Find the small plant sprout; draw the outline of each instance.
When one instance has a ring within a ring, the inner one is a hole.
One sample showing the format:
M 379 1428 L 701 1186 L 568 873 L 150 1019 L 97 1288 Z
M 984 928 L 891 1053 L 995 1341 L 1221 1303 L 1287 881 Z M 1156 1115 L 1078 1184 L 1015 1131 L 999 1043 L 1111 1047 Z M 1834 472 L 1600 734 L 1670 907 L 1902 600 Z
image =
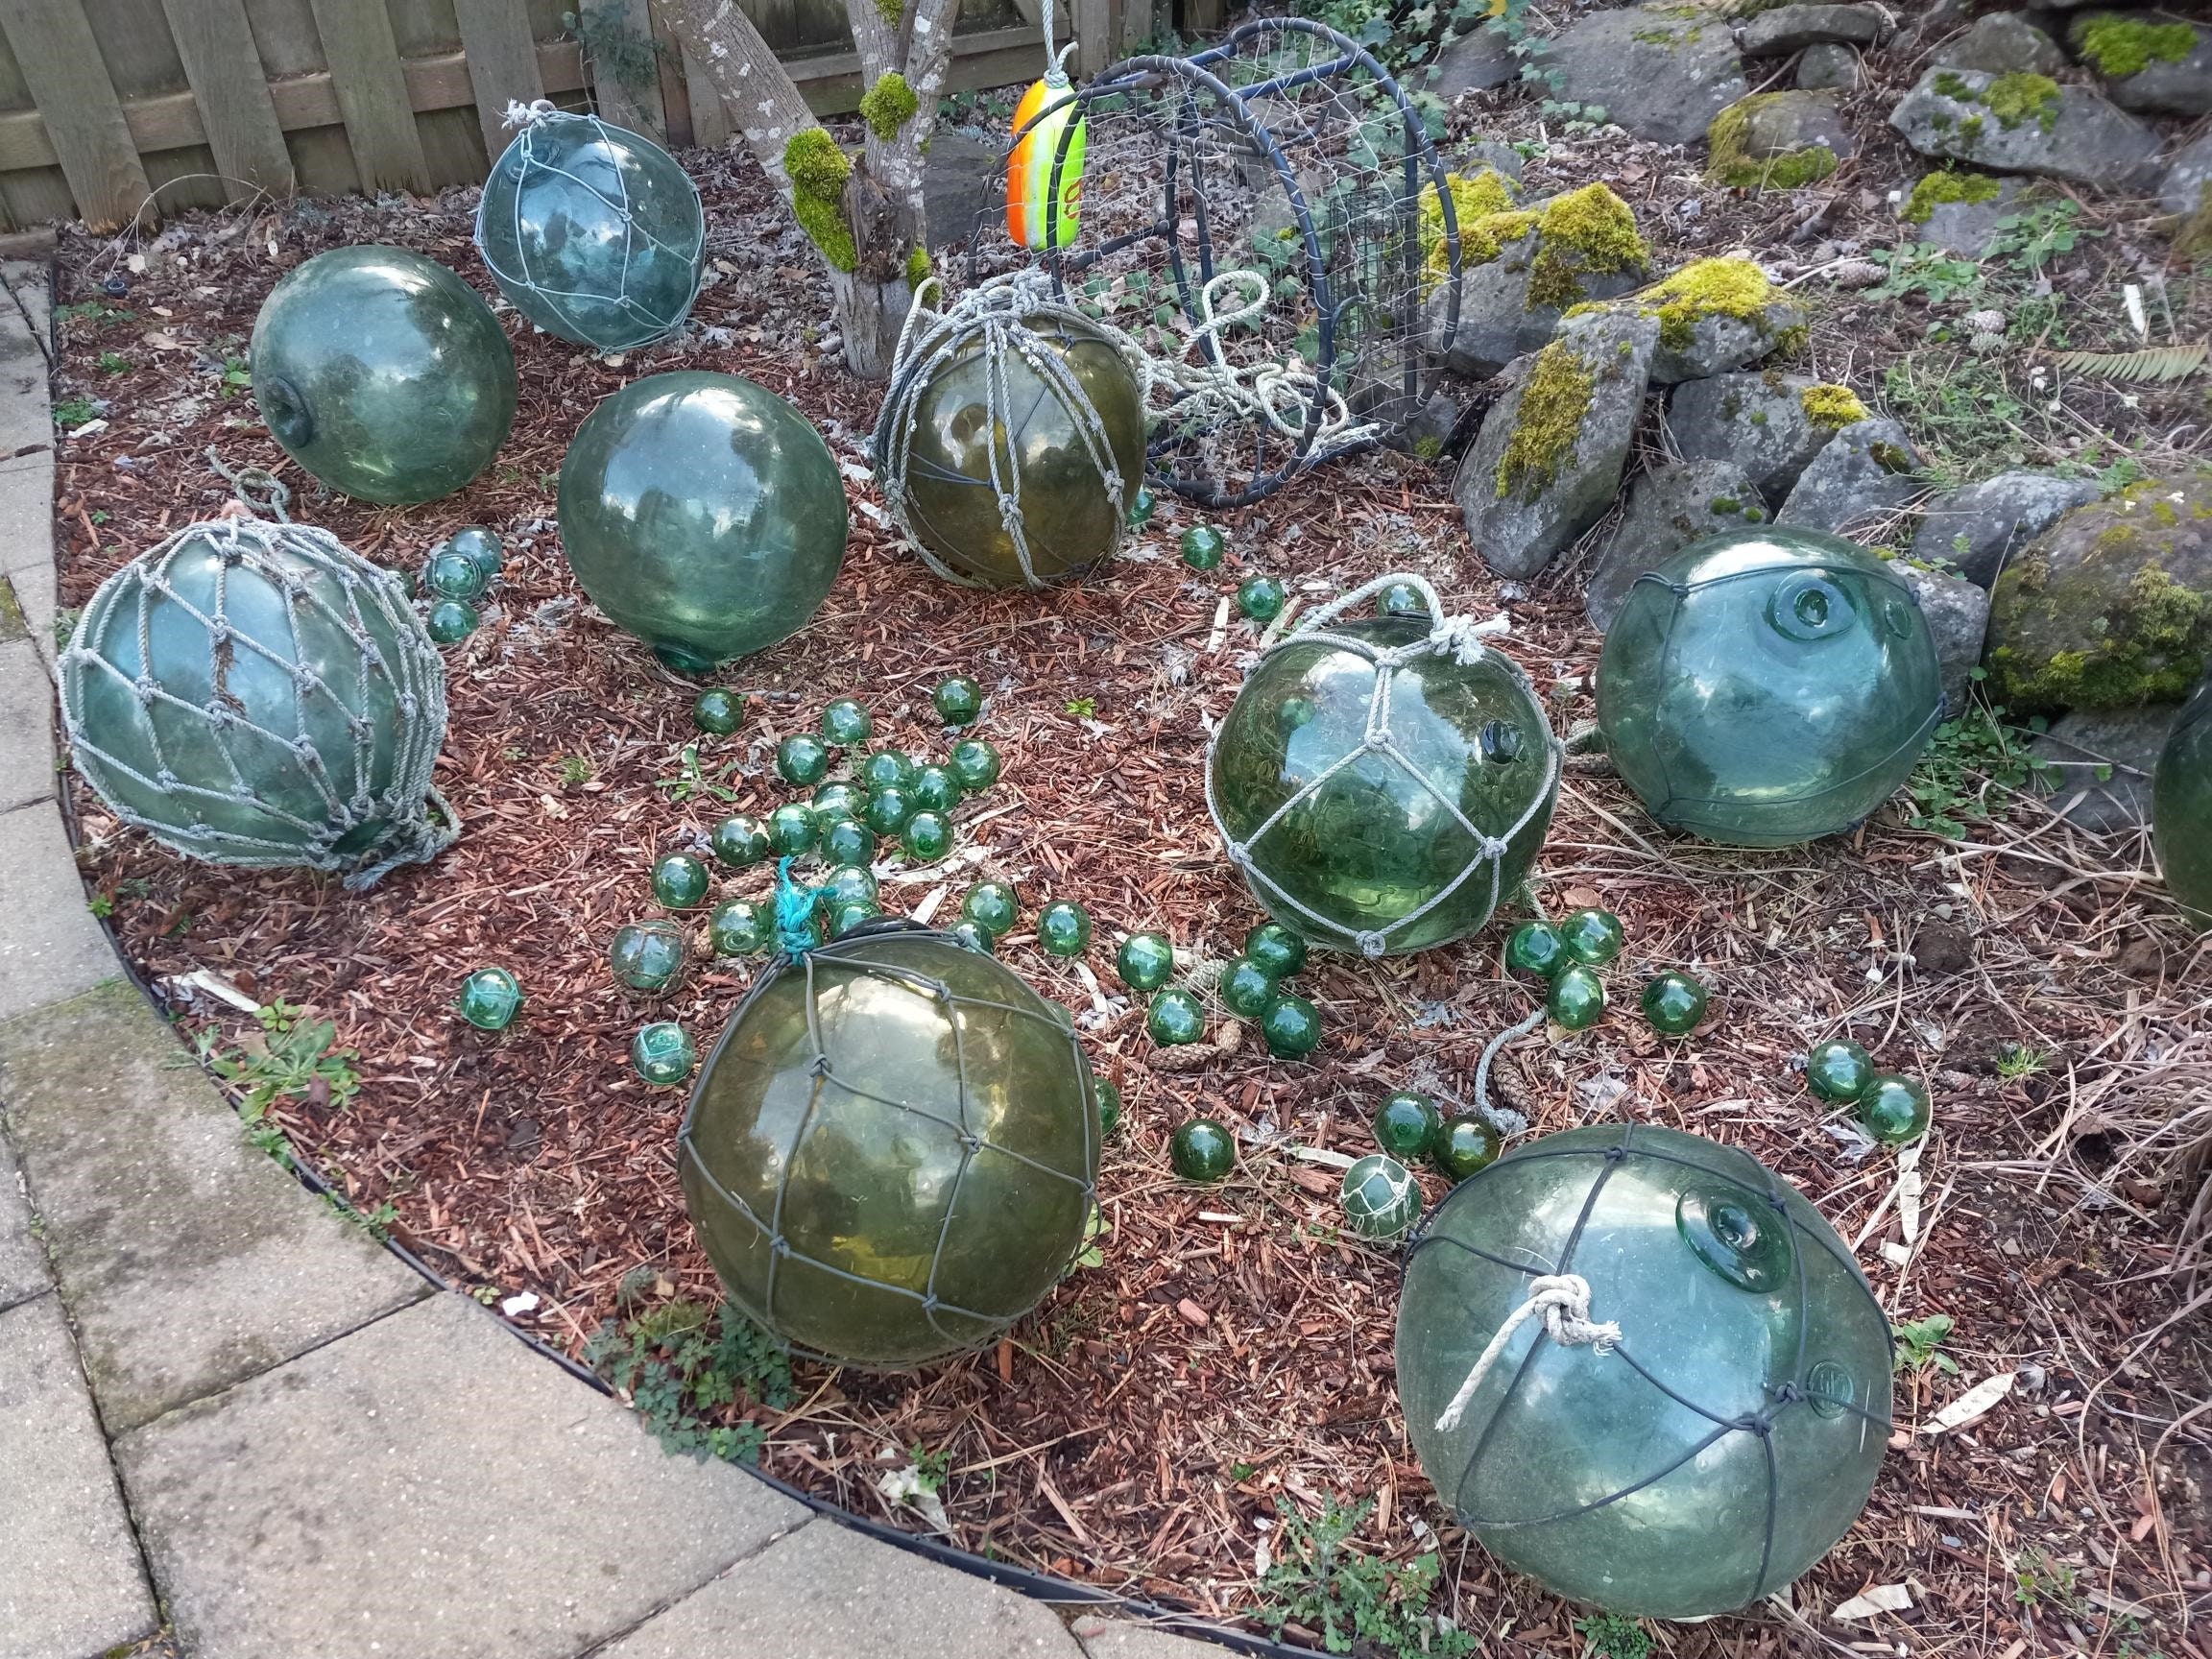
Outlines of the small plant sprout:
M 1954 1317 L 1945 1313 L 1934 1313 L 1918 1319 L 1892 1324 L 1895 1369 L 1916 1374 L 1932 1363 L 1946 1376 L 1957 1376 L 1960 1368 L 1954 1359 L 1938 1350 L 1954 1329 Z
M 2048 1070 L 2047 1057 L 2042 1051 L 2024 1045 L 2015 1043 L 2005 1045 L 1996 1057 L 1996 1071 L 1999 1078 L 2008 1083 L 2020 1081 L 2032 1076 L 2042 1074 Z

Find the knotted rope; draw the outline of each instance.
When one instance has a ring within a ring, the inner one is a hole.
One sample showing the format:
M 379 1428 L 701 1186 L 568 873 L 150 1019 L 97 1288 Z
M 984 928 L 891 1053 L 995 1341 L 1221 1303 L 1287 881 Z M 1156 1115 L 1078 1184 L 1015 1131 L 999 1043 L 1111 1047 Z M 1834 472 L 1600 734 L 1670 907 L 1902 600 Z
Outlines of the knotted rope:
M 1506 1316 L 1433 1426 L 1441 1433 L 1457 1429 L 1471 1401 L 1522 1325 L 1540 1314 L 1550 1339 L 1563 1347 L 1590 1347 L 1601 1357 L 1623 1338 L 1621 1327 L 1616 1322 L 1593 1322 L 1590 1318 L 1591 1286 L 1579 1275 L 1569 1273 L 1532 1278 L 1529 1297 Z
M 794 858 L 785 855 L 779 860 L 774 903 L 774 913 L 779 946 L 786 955 L 794 956 L 820 948 L 822 941 L 816 916 L 818 889 L 797 881 L 791 874 Z

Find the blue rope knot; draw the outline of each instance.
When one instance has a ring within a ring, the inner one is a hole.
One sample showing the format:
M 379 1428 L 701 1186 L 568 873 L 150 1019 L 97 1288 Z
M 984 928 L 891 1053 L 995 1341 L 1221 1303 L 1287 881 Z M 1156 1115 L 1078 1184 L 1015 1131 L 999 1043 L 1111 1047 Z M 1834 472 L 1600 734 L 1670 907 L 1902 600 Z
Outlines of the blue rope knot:
M 779 859 L 774 909 L 779 944 L 786 953 L 796 955 L 818 948 L 821 941 L 815 925 L 814 912 L 817 895 L 813 888 L 796 881 L 791 874 L 794 858 L 788 855 Z

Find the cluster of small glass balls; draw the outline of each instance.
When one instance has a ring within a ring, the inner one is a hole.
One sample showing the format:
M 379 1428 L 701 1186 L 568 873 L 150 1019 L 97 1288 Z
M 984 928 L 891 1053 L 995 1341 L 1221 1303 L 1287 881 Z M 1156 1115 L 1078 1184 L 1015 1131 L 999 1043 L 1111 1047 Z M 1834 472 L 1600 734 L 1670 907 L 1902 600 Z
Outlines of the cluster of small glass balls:
M 433 641 L 441 645 L 456 643 L 472 634 L 480 622 L 476 605 L 504 566 L 500 539 L 487 527 L 469 526 L 457 531 L 430 550 L 419 578 L 419 591 L 429 607 L 424 628 Z
M 1607 1006 L 1606 992 L 1596 969 L 1618 957 L 1625 938 L 1618 916 L 1599 908 L 1583 908 L 1567 915 L 1556 926 L 1543 920 L 1525 923 L 1511 935 L 1504 953 L 1508 968 L 1547 982 L 1546 1012 L 1551 1020 L 1568 1030 L 1580 1031 L 1595 1023 Z M 1693 975 L 1670 969 L 1647 980 L 1640 999 L 1644 1015 L 1654 1030 L 1668 1037 L 1687 1037 L 1704 1019 L 1710 1002 L 1707 988 Z
M 1850 1105 L 1868 1135 L 1883 1144 L 1905 1145 L 1924 1136 L 1932 1120 L 1932 1100 L 1926 1088 L 1915 1080 L 1901 1074 L 1878 1072 L 1869 1053 L 1862 1045 L 1847 1039 L 1831 1039 L 1814 1046 L 1807 1059 L 1806 1081 L 1814 1095 L 1832 1104 Z

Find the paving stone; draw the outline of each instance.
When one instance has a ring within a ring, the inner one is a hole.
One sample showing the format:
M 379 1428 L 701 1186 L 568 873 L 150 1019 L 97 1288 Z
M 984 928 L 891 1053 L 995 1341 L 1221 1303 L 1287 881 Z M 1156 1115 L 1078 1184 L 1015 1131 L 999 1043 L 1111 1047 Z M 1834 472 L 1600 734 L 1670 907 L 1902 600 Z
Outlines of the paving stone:
M 0 813 L 0 1022 L 90 988 L 118 974 L 119 963 L 90 910 L 56 805 L 41 800 Z
M 12 1150 L 4 1138 L 0 1138 L 0 1311 L 51 1289 L 54 1285 Z
M 1222 1659 L 1223 1647 L 1160 1626 L 1131 1621 L 1085 1615 L 1074 1620 L 1071 1628 L 1089 1659 Z
M 20 637 L 0 641 L 0 812 L 52 796 L 55 792 L 54 749 L 55 709 L 53 685 L 31 639 Z M 6 598 L 6 588 L 0 585 L 0 602 Z
M 154 1632 L 159 1621 L 59 1299 L 47 1294 L 0 1313 L 0 1659 L 90 1659 Z
M 641 1625 L 592 1659 L 695 1659 L 705 1654 L 775 1655 L 783 1659 L 1081 1659 L 1079 1647 L 1058 1617 L 1045 1604 L 826 1521 L 816 1521 Z
M 249 1144 L 236 1116 L 161 1021 L 130 985 L 118 982 L 0 1026 L 0 1101 L 42 1224 L 61 1291 L 80 1333 L 86 1368 L 110 1433 L 124 1432 L 173 1407 L 229 1386 L 430 1293 L 427 1283 L 301 1189 L 276 1164 Z
M 570 1378 L 458 1293 L 443 1293 L 120 1438 L 114 1455 L 182 1649 L 204 1659 L 300 1659 L 308 1654 L 390 1655 L 397 1659 L 571 1659 L 684 1597 L 805 1520 L 805 1510 L 735 1466 L 666 1455 L 631 1411 Z M 843 1601 L 854 1586 L 826 1582 L 819 1593 Z M 886 1623 L 911 1610 L 884 1608 Z
M 30 454 L 0 459 L 0 574 L 12 575 L 35 565 L 53 566 L 51 516 L 54 502 L 54 458 L 50 448 L 40 448 Z M 15 401 L 0 391 L 0 410 Z

